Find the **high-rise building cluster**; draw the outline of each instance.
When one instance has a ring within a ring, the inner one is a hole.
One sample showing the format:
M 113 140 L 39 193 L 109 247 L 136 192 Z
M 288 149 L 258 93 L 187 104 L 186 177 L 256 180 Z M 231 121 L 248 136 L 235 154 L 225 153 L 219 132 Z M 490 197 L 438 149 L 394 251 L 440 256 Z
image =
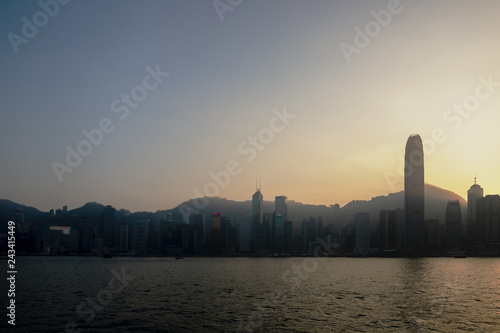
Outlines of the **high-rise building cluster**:
M 264 211 L 264 195 L 258 186 L 248 207 L 252 214 L 246 218 L 226 216 L 223 212 L 201 212 L 182 214 L 175 210 L 133 215 L 126 211 L 118 211 L 110 206 L 95 208 L 98 212 L 92 216 L 68 212 L 67 207 L 50 211 L 41 228 L 35 228 L 25 221 L 23 210 L 15 209 L 11 218 L 16 224 L 16 248 L 27 253 L 78 254 L 179 255 L 311 255 L 323 252 L 348 255 L 414 256 L 463 254 L 472 255 L 500 255 L 500 195 L 486 195 L 476 179 L 468 191 L 466 216 L 462 214 L 461 204 L 458 200 L 450 201 L 443 208 L 444 220 L 425 219 L 424 153 L 422 141 L 419 135 L 411 135 L 406 142 L 404 178 L 404 207 L 397 209 L 386 209 L 373 216 L 366 212 L 355 212 L 351 220 L 339 220 L 340 205 L 331 205 L 332 213 L 325 222 L 322 216 L 311 217 L 293 221 L 286 196 L 275 196 L 273 211 Z M 0 252 L 6 247 L 0 236 Z
M 445 213 L 444 221 L 433 219 L 425 219 L 424 166 L 424 156 L 422 140 L 419 135 L 411 135 L 407 141 L 405 149 L 404 188 L 404 210 L 385 210 L 380 212 L 378 227 L 378 252 L 386 254 L 427 255 L 435 255 L 467 253 L 471 255 L 500 255 L 500 195 L 483 195 L 483 189 L 476 182 L 474 177 L 474 183 L 468 191 L 467 210 L 467 216 L 465 225 L 461 205 L 458 200 L 449 201 L 443 209 Z

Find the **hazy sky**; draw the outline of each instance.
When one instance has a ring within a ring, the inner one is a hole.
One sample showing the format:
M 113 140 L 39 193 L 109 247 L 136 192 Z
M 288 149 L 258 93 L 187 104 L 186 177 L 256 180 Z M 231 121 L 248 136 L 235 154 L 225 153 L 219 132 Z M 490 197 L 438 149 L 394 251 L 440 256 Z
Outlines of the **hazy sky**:
M 465 196 L 476 174 L 487 195 L 500 193 L 500 60 L 500 1 L 400 1 L 360 1 L 242 0 L 220 0 L 217 13 L 212 1 L 72 1 L 57 8 L 48 0 L 48 16 L 37 1 L 0 1 L 0 78 L 1 82 L 0 161 L 0 196 L 44 210 L 68 205 L 71 210 L 91 200 L 134 211 L 167 209 L 195 196 L 194 188 L 204 193 L 206 185 L 213 181 L 208 173 L 226 169 L 229 161 L 231 172 L 228 186 L 207 186 L 208 191 L 235 200 L 249 200 L 255 189 L 255 178 L 261 179 L 264 200 L 273 200 L 277 194 L 306 203 L 343 205 L 353 199 L 368 199 L 404 189 L 399 170 L 408 136 L 418 132 L 426 142 L 425 181 Z M 93 150 L 74 167 L 68 166 L 66 147 L 88 153 L 83 132 L 99 128 L 101 124 L 108 133 L 94 136 Z M 58 179 L 53 165 L 58 165 L 62 180 Z M 285 120 L 275 117 L 286 111 L 289 115 Z

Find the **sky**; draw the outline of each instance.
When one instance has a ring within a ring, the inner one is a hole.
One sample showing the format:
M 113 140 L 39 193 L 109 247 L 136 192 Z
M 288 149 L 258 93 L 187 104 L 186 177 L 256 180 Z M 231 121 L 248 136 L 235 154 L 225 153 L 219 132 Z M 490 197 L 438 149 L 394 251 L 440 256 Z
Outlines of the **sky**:
M 264 200 L 273 200 L 278 194 L 306 204 L 345 204 L 352 200 L 365 200 L 404 189 L 401 171 L 406 139 L 417 132 L 425 142 L 425 182 L 453 191 L 464 198 L 476 175 L 486 194 L 500 194 L 500 64 L 498 1 L 319 1 L 282 0 L 158 1 L 9 1 L 0 1 L 0 111 L 0 197 L 47 211 L 67 205 L 70 210 L 91 201 L 136 211 L 153 211 L 170 208 L 199 195 L 217 196 L 235 200 L 250 200 L 259 178 Z

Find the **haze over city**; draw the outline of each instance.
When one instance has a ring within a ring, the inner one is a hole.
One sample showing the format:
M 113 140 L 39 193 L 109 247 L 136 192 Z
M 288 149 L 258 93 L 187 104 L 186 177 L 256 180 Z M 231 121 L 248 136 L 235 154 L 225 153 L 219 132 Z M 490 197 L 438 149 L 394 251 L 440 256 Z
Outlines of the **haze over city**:
M 0 284 L 1 332 L 367 332 L 500 332 L 500 176 L 500 82 L 500 1 L 440 0 L 189 0 L 116 0 L 100 1 L 66 0 L 0 0 L 0 153 L 0 259 L 3 275 Z
M 244 1 L 231 11 L 217 12 L 211 1 L 174 2 L 77 2 L 65 4 L 31 37 L 23 36 L 23 16 L 33 23 L 33 15 L 42 9 L 37 2 L 1 2 L 0 7 L 0 35 L 17 34 L 28 42 L 17 42 L 4 37 L 0 47 L 3 60 L 0 64 L 2 113 L 0 136 L 2 197 L 44 210 L 68 205 L 71 210 L 92 200 L 133 211 L 168 209 L 196 196 L 195 188 L 204 194 L 204 187 L 214 179 L 209 175 L 226 169 L 230 160 L 235 171 L 227 186 L 219 186 L 218 196 L 247 201 L 255 189 L 255 179 L 260 179 L 265 201 L 280 195 L 305 203 L 331 205 L 401 191 L 404 183 L 400 174 L 406 140 L 411 133 L 419 133 L 424 141 L 426 182 L 465 196 L 476 174 L 486 193 L 500 193 L 499 163 L 500 81 L 498 36 L 500 3 L 493 1 L 475 3 L 467 1 L 403 1 L 391 7 L 387 1 L 356 2 Z M 99 143 L 73 167 L 67 165 L 67 146 L 74 150 L 94 128 L 106 133 L 92 137 Z M 72 169 L 57 176 L 54 161 Z M 378 30 L 367 31 L 379 19 Z M 124 95 L 141 96 L 128 102 Z M 391 13 L 389 18 L 380 15 L 380 10 Z

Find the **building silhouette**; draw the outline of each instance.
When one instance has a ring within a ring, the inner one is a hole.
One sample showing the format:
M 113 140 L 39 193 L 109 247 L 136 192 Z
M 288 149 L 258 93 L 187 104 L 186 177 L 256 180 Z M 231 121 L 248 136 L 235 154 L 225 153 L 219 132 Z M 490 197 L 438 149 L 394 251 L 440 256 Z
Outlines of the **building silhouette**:
M 383 210 L 379 213 L 378 236 L 379 251 L 383 252 L 384 251 L 401 250 L 404 246 L 404 211 L 401 209 L 397 209 L 395 210 Z
M 311 244 L 316 242 L 317 240 L 317 220 L 314 218 L 309 218 L 309 220 L 305 219 L 303 219 L 302 223 L 301 232 L 303 244 L 302 249 L 298 249 L 302 252 L 308 254 L 310 253 Z
M 439 220 L 435 219 L 425 220 L 425 245 L 427 250 L 431 252 L 438 253 L 441 249 L 441 244 L 440 229 Z
M 222 218 L 219 212 L 217 212 L 211 215 L 211 236 L 210 245 L 211 243 L 210 252 L 213 254 L 221 254 L 224 248 L 223 239 L 224 234 L 223 229 L 223 223 Z
M 285 224 L 285 249 L 289 254 L 293 249 L 293 225 L 292 221 L 286 221 Z
M 363 253 L 370 248 L 370 217 L 369 213 L 359 213 L 355 215 L 355 251 L 358 252 Z
M 425 249 L 425 231 L 424 218 L 425 214 L 424 201 L 424 158 L 422 141 L 419 135 L 415 134 L 410 136 L 407 141 L 405 151 L 404 189 L 405 229 L 406 236 L 405 239 L 405 252 L 415 254 L 422 253 Z
M 476 183 L 476 177 L 474 177 L 474 184 L 470 188 L 467 193 L 467 221 L 466 225 L 467 245 L 470 246 L 476 243 L 477 239 L 476 217 L 477 203 L 477 199 L 483 198 L 484 194 L 482 187 Z
M 115 214 L 116 210 L 112 206 L 108 205 L 104 209 L 100 216 L 99 235 L 103 240 L 103 244 L 107 249 L 107 251 L 114 249 L 118 242 L 117 232 L 115 222 Z M 63 211 L 67 210 L 65 207 Z
M 132 243 L 132 248 L 136 254 L 146 254 L 148 247 L 148 230 L 150 220 L 145 219 L 141 219 L 143 220 L 138 220 L 134 222 L 133 226 Z
M 486 195 L 486 196 L 477 200 L 476 216 L 477 220 L 477 243 L 482 251 L 491 252 L 500 252 L 500 195 Z
M 259 230 L 263 223 L 263 196 L 260 190 L 260 188 L 257 188 L 256 192 L 253 194 L 252 199 L 252 222 L 253 232 L 254 234 L 258 233 Z
M 241 222 L 238 227 L 238 239 L 239 251 L 244 252 L 249 252 L 251 249 L 251 224 L 248 222 Z
M 276 196 L 275 199 L 275 213 L 278 214 L 283 215 L 286 222 L 287 220 L 288 222 L 287 207 L 287 197 L 285 196 Z
M 278 214 L 280 213 L 275 213 L 273 221 L 273 227 L 272 240 L 273 238 L 272 246 L 272 250 L 275 252 L 283 252 L 285 249 L 285 223 L 286 223 L 284 215 Z
M 127 224 L 123 223 L 121 223 L 119 228 L 120 232 L 119 249 L 120 252 L 128 252 L 129 250 L 129 229 Z
M 462 229 L 462 216 L 460 203 L 457 199 L 453 201 L 448 201 L 446 209 L 445 217 L 446 247 L 449 250 L 457 251 L 462 249 L 462 238 L 463 234 Z

